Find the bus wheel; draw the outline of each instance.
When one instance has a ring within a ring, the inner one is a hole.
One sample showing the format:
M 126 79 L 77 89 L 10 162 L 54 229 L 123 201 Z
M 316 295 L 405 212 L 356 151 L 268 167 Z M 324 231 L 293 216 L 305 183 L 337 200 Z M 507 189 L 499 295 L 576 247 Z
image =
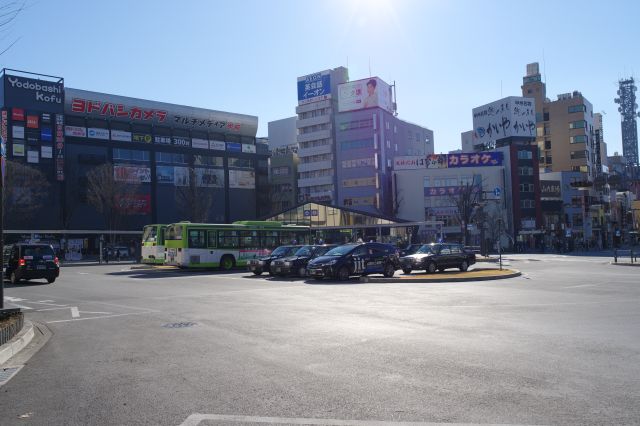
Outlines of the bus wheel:
M 233 256 L 229 255 L 224 255 L 221 260 L 220 263 L 220 268 L 225 271 L 230 271 L 235 265 L 235 260 Z

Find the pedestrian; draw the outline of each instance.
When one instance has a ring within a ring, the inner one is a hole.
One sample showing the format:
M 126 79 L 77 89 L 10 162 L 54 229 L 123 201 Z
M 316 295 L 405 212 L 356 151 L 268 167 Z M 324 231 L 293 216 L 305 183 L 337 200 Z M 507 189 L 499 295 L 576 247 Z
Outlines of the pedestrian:
M 109 264 L 109 249 L 105 247 L 104 251 L 104 255 L 105 263 Z
M 120 262 L 120 255 L 121 257 L 120 250 L 119 248 L 118 248 L 116 248 L 115 253 L 116 261 Z

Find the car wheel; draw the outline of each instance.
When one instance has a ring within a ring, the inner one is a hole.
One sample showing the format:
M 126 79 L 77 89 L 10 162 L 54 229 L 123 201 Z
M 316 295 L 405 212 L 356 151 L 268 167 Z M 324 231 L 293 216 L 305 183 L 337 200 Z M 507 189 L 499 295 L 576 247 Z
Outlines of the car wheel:
M 14 271 L 12 271 L 9 279 L 12 285 L 16 285 L 20 280 L 16 274 L 16 272 Z
M 233 256 L 229 255 L 224 255 L 221 260 L 220 263 L 220 268 L 225 271 L 230 271 L 235 265 L 235 260 Z
M 384 268 L 383 276 L 386 278 L 392 278 L 395 273 L 395 269 L 392 264 L 388 263 L 387 263 Z
M 459 271 L 466 272 L 468 269 L 468 263 L 467 261 L 463 261 L 459 268 L 461 270 Z
M 54 277 L 49 277 L 48 279 L 47 277 L 47 282 L 50 284 L 55 282 L 56 278 Z
M 262 269 L 257 269 L 252 271 L 253 273 L 253 274 L 258 276 L 262 274 L 263 273 Z
M 435 273 L 437 269 L 437 265 L 433 262 L 429 262 L 427 266 L 427 267 L 426 271 L 429 273 Z
M 403 271 L 404 274 L 410 274 L 412 271 L 412 269 L 408 268 L 404 268 Z
M 337 278 L 341 281 L 347 281 L 349 278 L 349 271 L 347 267 L 348 266 L 342 266 L 338 271 Z

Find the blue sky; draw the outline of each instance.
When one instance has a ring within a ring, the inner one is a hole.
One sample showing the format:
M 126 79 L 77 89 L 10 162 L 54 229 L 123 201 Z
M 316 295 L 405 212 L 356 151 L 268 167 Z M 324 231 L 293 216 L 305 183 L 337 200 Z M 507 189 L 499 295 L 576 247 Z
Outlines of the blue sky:
M 0 57 L 0 66 L 63 76 L 66 86 L 221 110 L 257 115 L 260 121 L 258 136 L 267 136 L 267 122 L 295 115 L 297 76 L 348 64 L 351 80 L 368 77 L 370 72 L 389 82 L 396 81 L 399 117 L 430 128 L 435 131 L 436 153 L 460 148 L 460 132 L 471 129 L 471 109 L 504 96 L 519 95 L 526 63 L 538 61 L 545 72 L 548 97 L 555 99 L 556 94 L 579 90 L 594 104 L 594 111 L 605 111 L 605 137 L 610 153 L 621 151 L 620 118 L 614 99 L 619 78 L 640 71 L 639 26 L 640 2 L 632 1 L 484 1 L 404 0 L 244 1 L 72 1 L 34 0 L 12 25 L 0 34 L 0 45 L 6 45 L 19 36 L 18 42 Z

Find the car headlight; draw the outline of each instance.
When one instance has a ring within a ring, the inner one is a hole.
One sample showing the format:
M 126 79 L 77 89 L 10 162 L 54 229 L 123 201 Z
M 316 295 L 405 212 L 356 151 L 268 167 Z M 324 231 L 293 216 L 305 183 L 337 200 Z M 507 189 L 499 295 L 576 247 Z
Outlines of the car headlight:
M 283 262 L 284 266 L 289 267 L 291 266 L 291 262 L 287 261 L 288 262 Z

